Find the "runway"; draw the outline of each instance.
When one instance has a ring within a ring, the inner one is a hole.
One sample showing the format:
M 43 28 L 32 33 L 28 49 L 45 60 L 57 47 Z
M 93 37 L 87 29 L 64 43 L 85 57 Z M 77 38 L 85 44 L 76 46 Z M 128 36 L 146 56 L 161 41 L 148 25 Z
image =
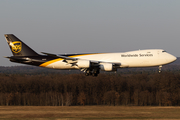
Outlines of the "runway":
M 157 120 L 164 119 L 180 119 L 180 107 L 158 107 L 160 106 L 154 107 L 150 107 L 124 106 L 54 106 L 5 106 L 1 106 L 0 109 L 0 119 L 13 120 L 11 119 L 25 120 L 23 119 L 29 120 L 33 119 L 34 120 L 60 120 L 72 120 L 91 119 L 95 120 L 96 119 L 100 120 L 103 119 L 109 120 L 111 119 L 115 120 L 120 119 L 129 119 L 133 120 L 138 119 L 159 119 Z

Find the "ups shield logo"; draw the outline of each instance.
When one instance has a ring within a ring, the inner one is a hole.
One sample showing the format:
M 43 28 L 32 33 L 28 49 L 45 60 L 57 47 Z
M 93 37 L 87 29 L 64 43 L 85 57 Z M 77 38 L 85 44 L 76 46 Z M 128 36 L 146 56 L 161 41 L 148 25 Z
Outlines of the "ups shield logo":
M 16 42 L 12 42 L 11 48 L 14 53 L 19 53 L 21 51 L 22 47 L 22 43 L 19 41 L 14 41 Z

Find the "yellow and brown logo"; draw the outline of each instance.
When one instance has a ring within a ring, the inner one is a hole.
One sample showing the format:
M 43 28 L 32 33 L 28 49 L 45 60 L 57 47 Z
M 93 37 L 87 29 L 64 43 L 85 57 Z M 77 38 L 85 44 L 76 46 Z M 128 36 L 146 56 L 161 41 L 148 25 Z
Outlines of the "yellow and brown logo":
M 22 47 L 22 43 L 20 41 L 16 41 L 11 43 L 10 44 L 11 48 L 14 53 L 19 53 L 21 51 Z

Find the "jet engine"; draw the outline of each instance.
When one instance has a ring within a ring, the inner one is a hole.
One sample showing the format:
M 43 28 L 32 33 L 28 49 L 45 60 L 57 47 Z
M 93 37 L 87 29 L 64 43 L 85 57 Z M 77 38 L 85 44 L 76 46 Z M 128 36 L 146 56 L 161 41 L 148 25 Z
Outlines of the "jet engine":
M 75 64 L 80 68 L 89 68 L 90 66 L 90 61 L 88 60 L 77 60 L 79 61 Z
M 106 71 L 114 71 L 113 66 L 113 64 L 109 63 L 101 63 L 100 68 L 101 70 Z

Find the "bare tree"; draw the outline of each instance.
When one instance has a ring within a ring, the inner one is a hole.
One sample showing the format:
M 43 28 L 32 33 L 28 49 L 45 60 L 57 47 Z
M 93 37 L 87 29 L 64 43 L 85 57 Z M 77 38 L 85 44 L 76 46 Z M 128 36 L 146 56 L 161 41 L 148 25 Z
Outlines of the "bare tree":
M 72 93 L 70 93 L 66 92 L 66 103 L 65 101 L 66 105 L 66 106 L 70 106 L 72 103 L 72 97 L 73 99 Z
M 86 98 L 86 96 L 84 92 L 80 92 L 79 96 L 78 97 L 78 101 L 77 99 L 78 103 L 79 103 L 84 106 L 85 106 Z

